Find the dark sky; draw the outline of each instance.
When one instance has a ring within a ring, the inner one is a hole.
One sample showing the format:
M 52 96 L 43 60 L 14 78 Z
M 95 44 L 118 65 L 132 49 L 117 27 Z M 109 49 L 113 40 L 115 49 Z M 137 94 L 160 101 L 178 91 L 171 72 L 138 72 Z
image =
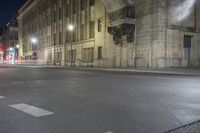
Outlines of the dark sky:
M 0 26 L 3 26 L 9 22 L 12 17 L 13 16 L 15 15 L 20 7 L 26 0 L 1 0 L 0 7 Z

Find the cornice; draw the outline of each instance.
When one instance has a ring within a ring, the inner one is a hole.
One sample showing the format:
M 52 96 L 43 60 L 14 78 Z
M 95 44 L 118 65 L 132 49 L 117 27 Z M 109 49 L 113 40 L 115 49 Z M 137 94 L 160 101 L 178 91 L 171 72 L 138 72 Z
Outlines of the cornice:
M 40 1 L 38 0 L 29 0 L 19 9 L 17 18 L 18 20 L 22 18 L 29 10 L 30 12 L 30 8 L 31 9 Z

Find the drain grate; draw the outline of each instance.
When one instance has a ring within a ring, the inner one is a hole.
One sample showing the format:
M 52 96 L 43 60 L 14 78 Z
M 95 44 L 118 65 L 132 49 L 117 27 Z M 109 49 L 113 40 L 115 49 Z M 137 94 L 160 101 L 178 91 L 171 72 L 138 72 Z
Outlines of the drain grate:
M 194 122 L 190 124 L 182 126 L 178 128 L 165 132 L 166 133 L 200 133 L 200 120 L 195 122 Z

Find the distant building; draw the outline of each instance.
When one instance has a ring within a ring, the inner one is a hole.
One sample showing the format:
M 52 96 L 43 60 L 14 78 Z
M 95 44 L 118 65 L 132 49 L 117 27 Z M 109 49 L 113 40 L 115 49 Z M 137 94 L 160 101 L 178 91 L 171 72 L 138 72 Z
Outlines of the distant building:
M 139 68 L 143 67 L 148 68 L 185 67 L 200 67 L 200 0 L 28 0 L 21 8 L 18 13 L 19 29 L 19 33 L 20 55 L 29 58 L 36 56 L 38 60 L 43 60 L 45 64 L 64 65 L 71 65 L 71 63 L 76 66 L 112 67 L 120 67 Z M 67 26 L 72 23 L 76 28 L 70 32 Z M 37 39 L 37 43 L 32 43 L 31 38 Z
M 5 27 L 1 27 L 0 30 L 0 57 L 2 61 L 2 57 L 5 61 L 6 57 L 6 54 L 5 56 L 6 50 L 6 28 Z
M 2 34 L 0 38 L 0 42 L 2 49 L 2 50 L 4 54 L 4 58 L 8 60 L 13 60 L 18 58 L 18 49 L 19 45 L 18 38 L 18 22 L 16 18 L 16 16 L 11 19 L 11 20 L 7 25 L 2 28 Z

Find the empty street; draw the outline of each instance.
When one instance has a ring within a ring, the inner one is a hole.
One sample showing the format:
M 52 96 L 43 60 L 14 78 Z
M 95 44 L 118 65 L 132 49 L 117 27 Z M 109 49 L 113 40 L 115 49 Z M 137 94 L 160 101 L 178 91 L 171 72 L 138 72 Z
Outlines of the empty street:
M 48 68 L 37 67 L 17 68 L 2 67 L 0 70 L 0 133 L 163 133 L 200 120 L 200 78 L 197 76 L 182 76 L 154 74 L 147 74 L 115 72 L 107 72 L 83 70 Z

